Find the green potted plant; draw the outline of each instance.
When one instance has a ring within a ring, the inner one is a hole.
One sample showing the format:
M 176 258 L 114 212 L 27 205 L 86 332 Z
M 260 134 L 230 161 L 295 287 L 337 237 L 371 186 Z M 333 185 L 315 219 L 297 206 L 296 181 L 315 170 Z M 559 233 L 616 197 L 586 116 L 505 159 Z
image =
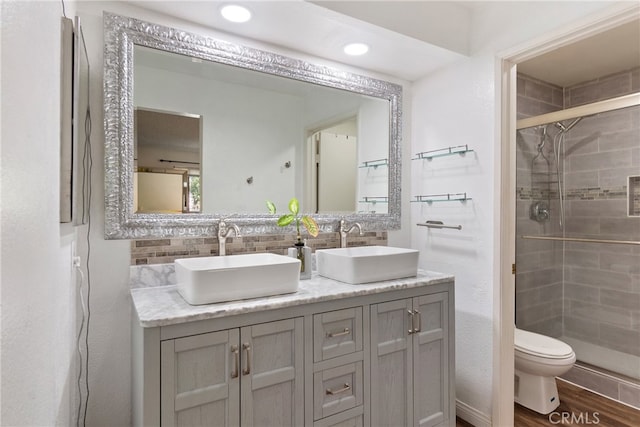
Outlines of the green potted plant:
M 280 216 L 277 220 L 277 225 L 281 227 L 285 227 L 295 222 L 296 230 L 296 236 L 297 240 L 294 249 L 296 258 L 301 261 L 301 278 L 305 279 L 311 277 L 311 268 L 306 269 L 305 258 L 310 258 L 311 249 L 307 247 L 302 239 L 300 228 L 301 223 L 312 237 L 316 237 L 319 233 L 319 228 L 317 223 L 313 218 L 308 215 L 301 215 L 299 211 L 299 201 L 294 197 L 289 201 L 288 208 L 290 213 Z M 276 214 L 276 207 L 274 203 L 270 201 L 266 201 L 267 207 L 271 214 Z

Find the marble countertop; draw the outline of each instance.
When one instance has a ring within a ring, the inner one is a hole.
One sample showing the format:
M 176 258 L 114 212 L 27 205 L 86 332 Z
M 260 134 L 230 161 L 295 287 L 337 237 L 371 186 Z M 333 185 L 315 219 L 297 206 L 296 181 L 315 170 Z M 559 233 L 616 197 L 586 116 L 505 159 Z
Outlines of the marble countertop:
M 430 271 L 419 270 L 418 275 L 415 277 L 364 284 L 353 285 L 318 276 L 315 271 L 311 279 L 300 281 L 298 291 L 294 293 L 251 299 L 233 301 L 203 305 L 190 305 L 179 294 L 175 285 L 168 285 L 152 287 L 141 287 L 130 289 L 133 302 L 141 327 L 155 327 L 223 317 L 264 310 L 277 309 L 299 305 L 333 300 L 432 285 L 454 281 L 454 276 Z

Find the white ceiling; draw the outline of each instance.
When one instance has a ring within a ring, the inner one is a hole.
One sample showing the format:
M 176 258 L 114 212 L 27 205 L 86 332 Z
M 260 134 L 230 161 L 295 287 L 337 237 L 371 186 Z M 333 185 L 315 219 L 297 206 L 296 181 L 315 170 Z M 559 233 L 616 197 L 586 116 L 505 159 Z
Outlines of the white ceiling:
M 471 21 L 472 10 L 467 2 L 445 1 L 407 1 L 403 0 L 381 1 L 367 1 L 364 8 L 363 2 L 346 0 L 334 1 L 329 0 L 313 1 L 309 0 L 311 3 L 377 26 L 382 27 L 427 43 L 465 55 L 469 54 L 469 33 Z
M 415 80 L 445 65 L 464 57 L 463 54 L 391 29 L 386 28 L 301 0 L 277 1 L 238 1 L 233 3 L 244 5 L 252 11 L 252 20 L 243 24 L 236 24 L 225 21 L 219 14 L 219 8 L 229 1 L 130 1 L 138 7 L 159 12 L 228 33 L 273 44 L 319 57 L 411 81 Z M 343 45 L 354 41 L 363 41 L 371 46 L 369 54 L 358 57 L 350 57 L 342 52 Z M 451 33 L 453 41 L 448 41 L 441 36 L 438 42 L 442 45 L 459 43 L 459 35 Z M 411 8 L 411 2 L 403 2 L 403 7 Z M 455 31 L 462 31 L 466 34 L 466 29 L 460 27 Z M 416 22 L 406 28 L 420 25 Z M 367 2 L 367 9 L 373 3 Z
M 411 81 L 421 78 L 435 70 L 465 57 L 469 50 L 470 30 L 474 14 L 494 2 L 480 1 L 429 1 L 381 0 L 338 1 L 332 0 L 313 1 L 293 0 L 284 1 L 255 0 L 233 2 L 247 6 L 253 13 L 252 20 L 241 25 L 225 21 L 219 14 L 219 8 L 229 1 L 130 1 L 135 5 L 189 21 L 224 32 L 277 45 L 292 50 Z M 566 47 L 518 65 L 519 70 L 539 79 L 563 86 L 575 84 L 618 71 L 640 66 L 640 24 L 636 22 Z M 350 57 L 342 52 L 342 47 L 352 41 L 363 41 L 371 46 L 370 53 L 360 57 Z
M 200 119 L 195 116 L 177 113 L 172 113 L 142 109 L 136 109 L 137 145 L 164 149 L 168 152 L 174 151 L 178 147 L 180 152 L 185 151 L 195 153 L 199 153 L 200 149 Z
M 640 67 L 640 21 L 636 20 L 591 37 L 560 48 L 522 63 L 518 64 L 518 71 L 547 82 L 555 84 L 561 87 L 567 87 L 633 68 Z

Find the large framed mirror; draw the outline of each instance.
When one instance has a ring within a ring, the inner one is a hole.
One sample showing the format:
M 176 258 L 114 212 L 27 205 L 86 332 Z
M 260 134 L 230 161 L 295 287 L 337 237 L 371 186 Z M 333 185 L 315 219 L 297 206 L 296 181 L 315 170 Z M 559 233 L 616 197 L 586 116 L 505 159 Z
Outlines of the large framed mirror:
M 360 223 L 365 230 L 390 230 L 399 228 L 401 211 L 400 191 L 401 167 L 402 86 L 392 83 L 139 20 L 105 12 L 104 16 L 105 188 L 105 238 L 112 239 L 161 238 L 213 235 L 221 218 L 240 226 L 244 235 L 283 233 L 274 220 L 278 217 L 267 212 L 265 200 L 272 200 L 283 214 L 291 197 L 299 198 L 303 210 L 313 215 L 323 232 L 336 231 L 340 219 Z

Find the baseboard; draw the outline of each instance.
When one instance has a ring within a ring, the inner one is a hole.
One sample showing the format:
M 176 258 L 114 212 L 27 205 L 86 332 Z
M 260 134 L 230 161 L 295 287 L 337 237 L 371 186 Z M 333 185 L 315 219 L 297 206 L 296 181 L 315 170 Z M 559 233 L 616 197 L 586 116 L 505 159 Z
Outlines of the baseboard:
M 476 427 L 491 427 L 491 418 L 487 415 L 459 400 L 456 400 L 456 416 L 471 424 Z

